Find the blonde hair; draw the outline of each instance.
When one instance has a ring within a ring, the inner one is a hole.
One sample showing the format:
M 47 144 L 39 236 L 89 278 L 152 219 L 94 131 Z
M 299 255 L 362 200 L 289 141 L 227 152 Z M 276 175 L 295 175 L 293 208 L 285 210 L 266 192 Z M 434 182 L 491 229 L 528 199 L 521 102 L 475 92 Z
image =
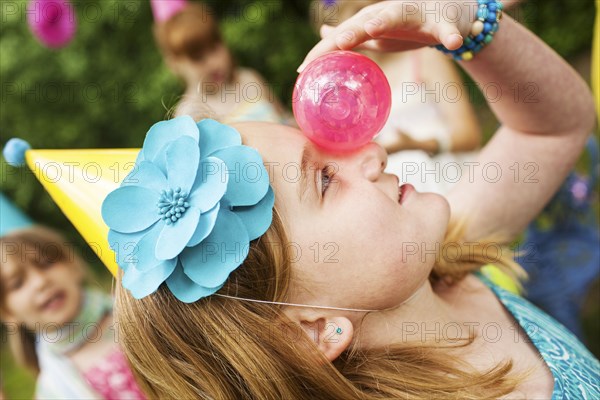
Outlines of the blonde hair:
M 149 398 L 204 399 L 372 399 L 391 398 L 422 399 L 426 398 L 453 399 L 497 398 L 513 391 L 520 379 L 511 374 L 512 361 L 507 361 L 485 372 L 480 372 L 449 354 L 448 350 L 470 345 L 473 337 L 453 345 L 402 343 L 385 349 L 347 350 L 333 362 L 329 362 L 302 330 L 284 315 L 281 306 L 244 301 L 214 296 L 189 304 L 178 301 L 164 285 L 151 295 L 140 300 L 134 299 L 117 284 L 116 315 L 125 353 L 142 388 Z M 234 271 L 218 293 L 259 300 L 288 302 L 292 279 L 291 256 L 288 251 L 286 232 L 275 208 L 271 227 L 262 237 L 252 242 L 249 254 L 243 265 Z M 453 224 L 444 242 L 461 245 L 464 251 L 460 257 L 436 262 L 431 280 L 446 279 L 456 281 L 490 261 L 485 252 L 486 242 L 468 247 L 460 243 L 461 224 Z M 505 251 L 494 262 L 498 267 L 514 276 L 520 275 L 520 269 Z
M 0 238 L 0 246 L 2 253 L 1 265 L 12 261 L 18 264 L 30 264 L 42 269 L 46 265 L 61 262 L 67 263 L 83 276 L 87 273 L 84 262 L 78 254 L 67 243 L 66 239 L 59 233 L 46 227 L 38 226 L 31 227 L 14 231 Z M 8 335 L 10 349 L 18 364 L 30 370 L 35 373 L 39 373 L 39 364 L 35 349 L 35 334 L 22 324 L 18 324 L 16 332 Z M 9 312 L 6 303 L 6 292 L 4 282 L 0 282 L 0 321 L 5 322 L 4 314 Z

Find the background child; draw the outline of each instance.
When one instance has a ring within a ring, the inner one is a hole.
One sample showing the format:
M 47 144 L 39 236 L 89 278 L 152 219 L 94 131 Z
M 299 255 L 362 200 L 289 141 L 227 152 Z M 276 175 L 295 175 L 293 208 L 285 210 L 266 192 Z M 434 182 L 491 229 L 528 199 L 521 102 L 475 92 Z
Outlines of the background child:
M 239 121 L 257 121 L 284 122 L 289 118 L 278 100 L 257 71 L 237 66 L 230 51 L 221 36 L 216 20 L 208 6 L 200 3 L 153 1 L 153 8 L 156 22 L 155 37 L 169 68 L 186 83 L 186 91 L 176 109 L 175 115 L 197 115 L 204 112 L 207 107 L 221 120 L 230 122 Z M 173 13 L 173 4 L 177 4 L 177 11 Z M 163 11 L 166 7 L 171 13 Z
M 6 326 L 8 340 L 15 360 L 37 374 L 36 398 L 91 399 L 144 399 L 118 346 L 112 321 L 113 298 L 99 291 L 87 289 L 83 286 L 87 266 L 61 235 L 47 228 L 35 226 L 1 195 L 3 221 L 0 242 L 2 254 L 0 274 L 0 319 Z

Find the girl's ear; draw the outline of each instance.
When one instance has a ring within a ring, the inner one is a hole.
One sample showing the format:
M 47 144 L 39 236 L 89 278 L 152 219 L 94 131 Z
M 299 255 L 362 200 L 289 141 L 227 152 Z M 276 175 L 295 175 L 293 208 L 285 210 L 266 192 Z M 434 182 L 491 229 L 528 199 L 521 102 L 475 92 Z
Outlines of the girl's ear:
M 353 326 L 351 321 L 347 317 L 325 315 L 309 310 L 296 312 L 285 313 L 295 322 L 301 327 L 304 332 L 317 346 L 329 361 L 334 361 L 342 352 L 348 348 L 352 341 L 353 335 Z

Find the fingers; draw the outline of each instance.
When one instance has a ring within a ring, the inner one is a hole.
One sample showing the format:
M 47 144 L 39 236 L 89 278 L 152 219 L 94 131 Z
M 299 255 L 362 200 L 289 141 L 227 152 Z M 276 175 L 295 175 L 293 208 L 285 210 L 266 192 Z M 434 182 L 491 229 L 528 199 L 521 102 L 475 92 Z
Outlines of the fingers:
M 321 31 L 323 39 L 318 43 L 313 48 L 307 55 L 305 59 L 298 69 L 298 72 L 301 72 L 309 62 L 321 55 L 336 50 L 348 50 L 353 48 L 371 38 L 359 25 L 352 25 L 344 23 L 337 27 L 322 26 Z
M 321 38 L 324 38 L 328 36 L 335 28 L 335 27 L 329 25 L 323 24 L 320 29 L 320 34 Z
M 403 8 L 403 3 L 385 2 L 375 4 L 364 8 L 354 16 L 336 27 L 324 26 L 321 29 L 322 40 L 314 46 L 298 69 L 299 73 L 314 59 L 328 52 L 336 50 L 348 50 L 357 47 L 380 51 L 400 51 L 418 48 L 428 45 L 441 43 L 450 50 L 456 50 L 463 44 L 463 38 L 455 23 L 448 21 L 441 21 L 419 11 L 415 5 L 411 10 L 407 6 Z
M 401 25 L 409 23 L 411 18 L 410 16 L 402 14 L 401 10 L 395 7 L 385 7 L 372 14 L 364 23 L 363 27 L 368 35 L 373 38 L 377 38 L 385 35 L 388 33 L 397 31 Z
M 355 48 L 359 49 L 380 52 L 395 52 L 412 50 L 420 48 L 424 46 L 424 44 L 419 42 L 411 41 L 402 41 L 395 39 L 374 39 L 365 42 Z
M 370 6 L 363 9 L 353 17 L 345 21 L 336 27 L 324 26 L 321 29 L 322 40 L 314 46 L 298 69 L 298 73 L 302 71 L 306 65 L 316 58 L 328 52 L 336 50 L 346 50 L 351 49 L 372 38 L 365 30 L 363 26 L 369 20 L 373 19 L 373 13 L 369 12 L 372 6 Z
M 455 50 L 462 46 L 463 42 L 463 38 L 455 24 L 445 23 L 441 24 L 436 24 L 431 27 L 431 33 L 436 40 L 450 50 Z

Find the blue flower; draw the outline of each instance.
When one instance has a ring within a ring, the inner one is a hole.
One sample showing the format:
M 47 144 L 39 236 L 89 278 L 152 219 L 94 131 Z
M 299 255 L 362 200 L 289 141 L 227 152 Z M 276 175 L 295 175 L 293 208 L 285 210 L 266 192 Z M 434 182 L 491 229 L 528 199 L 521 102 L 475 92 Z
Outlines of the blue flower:
M 239 133 L 234 129 L 208 118 L 196 124 L 190 116 L 184 116 L 156 124 L 149 130 L 132 172 L 125 178 L 120 187 L 109 194 L 102 204 L 102 216 L 109 228 L 109 242 L 116 255 L 117 262 L 124 271 L 122 283 L 138 300 L 152 293 L 164 282 L 178 299 L 185 302 L 192 302 L 212 294 L 220 289 L 231 272 L 243 262 L 249 252 L 249 242 L 261 236 L 271 224 L 274 195 L 260 154 L 252 148 L 242 145 Z

